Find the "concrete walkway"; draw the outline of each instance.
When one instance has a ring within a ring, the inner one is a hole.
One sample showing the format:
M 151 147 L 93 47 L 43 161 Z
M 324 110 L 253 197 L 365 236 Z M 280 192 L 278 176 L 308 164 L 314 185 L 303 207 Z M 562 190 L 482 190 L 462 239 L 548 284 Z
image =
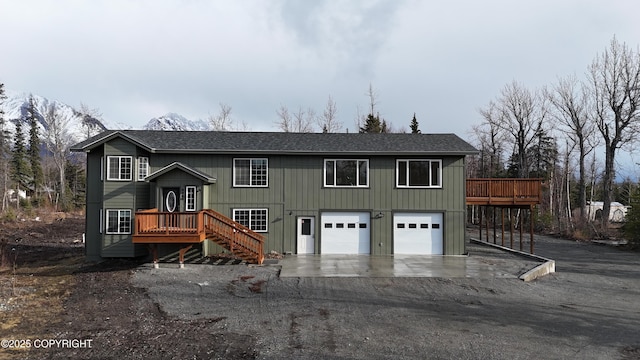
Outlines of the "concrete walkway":
M 288 255 L 277 263 L 281 266 L 280 277 L 431 277 L 454 278 L 516 278 L 523 273 L 536 267 L 540 263 L 533 260 L 520 257 L 516 255 L 470 243 L 466 245 L 470 256 L 401 255 L 385 256 L 355 255 Z

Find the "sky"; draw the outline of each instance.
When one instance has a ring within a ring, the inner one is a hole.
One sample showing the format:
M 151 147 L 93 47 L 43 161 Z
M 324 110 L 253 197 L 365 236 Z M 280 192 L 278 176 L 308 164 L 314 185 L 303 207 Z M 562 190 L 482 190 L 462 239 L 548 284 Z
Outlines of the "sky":
M 613 37 L 637 49 L 640 39 L 640 3 L 636 0 L 474 0 L 440 1 L 414 0 L 311 0 L 239 0 L 235 1 L 175 0 L 124 1 L 118 0 L 0 0 L 0 80 L 8 90 L 31 93 L 78 107 L 82 103 L 98 110 L 106 121 L 140 128 L 152 118 L 172 111 L 195 121 L 219 113 L 220 102 L 232 107 L 231 120 L 253 131 L 278 131 L 276 111 L 283 105 L 291 111 L 310 108 L 321 114 L 330 96 L 338 106 L 337 118 L 349 132 L 357 131 L 354 119 L 368 111 L 370 85 L 376 96 L 376 110 L 395 130 L 407 129 L 415 112 L 422 133 L 454 133 L 470 139 L 473 126 L 483 122 L 477 110 L 498 96 L 503 87 L 514 80 L 531 89 L 551 85 L 561 77 L 573 74 L 582 77 L 591 61 L 608 46 Z

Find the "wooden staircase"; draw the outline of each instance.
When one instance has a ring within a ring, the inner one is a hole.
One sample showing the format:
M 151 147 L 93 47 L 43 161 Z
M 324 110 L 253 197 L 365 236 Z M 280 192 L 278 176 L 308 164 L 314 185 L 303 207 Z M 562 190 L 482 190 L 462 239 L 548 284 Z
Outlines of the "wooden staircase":
M 208 239 L 216 243 L 247 262 L 258 264 L 262 264 L 264 257 L 264 237 L 241 224 L 211 209 L 207 209 L 196 212 L 160 212 L 156 208 L 135 212 L 134 231 L 132 238 L 132 243 L 144 244 L 148 245 L 154 257 L 154 264 L 158 263 L 157 244 L 183 244 L 179 253 L 181 268 L 184 262 L 184 255 L 193 245 Z

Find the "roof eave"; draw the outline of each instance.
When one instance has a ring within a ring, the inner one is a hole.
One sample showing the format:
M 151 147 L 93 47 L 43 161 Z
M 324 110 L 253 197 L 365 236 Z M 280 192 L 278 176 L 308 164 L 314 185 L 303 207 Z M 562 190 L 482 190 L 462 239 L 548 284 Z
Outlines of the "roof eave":
M 153 149 L 148 151 L 153 153 L 176 154 L 219 154 L 223 155 L 246 154 L 292 155 L 314 155 L 333 156 L 356 155 L 360 156 L 367 155 L 390 156 L 421 156 L 425 155 L 436 156 L 455 156 L 478 155 L 479 151 L 319 151 L 297 150 L 269 150 L 247 149 Z

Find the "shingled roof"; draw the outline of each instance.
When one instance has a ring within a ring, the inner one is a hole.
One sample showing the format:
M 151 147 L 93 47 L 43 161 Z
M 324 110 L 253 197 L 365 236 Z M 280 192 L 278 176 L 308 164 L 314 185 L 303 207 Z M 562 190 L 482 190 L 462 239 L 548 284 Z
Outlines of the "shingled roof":
M 391 133 L 380 134 L 342 133 L 296 133 L 274 132 L 227 132 L 205 131 L 166 131 L 144 130 L 109 130 L 88 139 L 72 147 L 71 151 L 88 151 L 116 137 L 121 137 L 153 153 L 258 153 L 281 154 L 358 154 L 397 155 L 401 154 L 470 155 L 479 153 L 474 147 L 454 134 L 413 134 Z

